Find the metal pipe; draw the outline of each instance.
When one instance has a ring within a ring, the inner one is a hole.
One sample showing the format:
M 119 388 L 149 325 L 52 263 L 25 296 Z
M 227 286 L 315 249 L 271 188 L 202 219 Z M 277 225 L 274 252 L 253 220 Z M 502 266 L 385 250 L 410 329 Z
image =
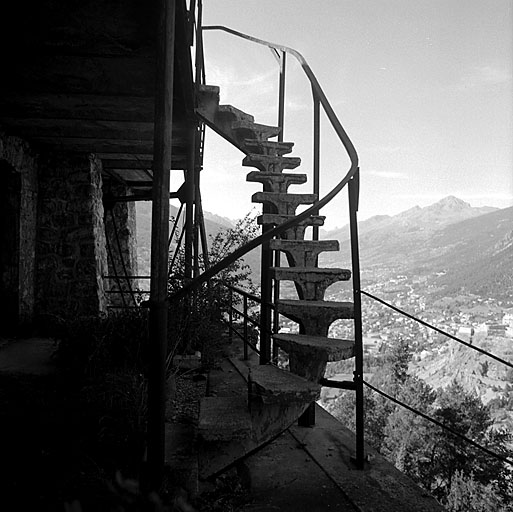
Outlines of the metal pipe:
M 204 265 L 206 269 L 210 267 L 210 262 L 208 248 L 207 236 L 202 205 L 201 194 L 199 187 L 198 188 L 198 201 L 196 206 L 199 216 L 199 223 L 200 237 L 203 257 Z
M 352 163 L 351 167 L 354 168 L 358 166 L 358 156 L 354 146 L 336 115 L 318 81 L 312 70 L 304 57 L 297 51 L 291 48 L 257 38 L 248 35 L 224 26 L 214 25 L 216 26 L 203 26 L 201 30 L 218 30 L 226 32 L 240 38 L 265 46 L 291 54 L 296 58 L 302 67 L 313 89 L 319 98 L 327 117 L 345 148 Z
M 175 234 L 179 219 L 183 209 L 183 203 L 181 203 L 175 219 L 171 233 L 168 240 L 168 252 L 169 250 Z
M 196 277 L 200 274 L 199 249 L 199 229 L 200 215 L 198 209 L 198 203 L 200 196 L 199 192 L 200 188 L 200 175 L 196 159 L 198 146 L 198 127 L 195 125 L 194 134 L 194 152 L 195 154 L 193 171 L 194 173 L 194 210 L 193 233 L 193 276 Z
M 247 347 L 248 341 L 248 300 L 247 296 L 244 296 L 243 299 L 244 322 L 244 346 L 243 344 L 244 351 L 244 360 L 248 360 L 248 345 Z
M 270 268 L 272 264 L 272 252 L 269 247 L 269 242 L 267 241 L 262 244 L 261 255 L 261 300 L 260 327 L 260 364 L 264 365 L 269 363 L 271 359 L 271 335 L 270 331 L 272 318 L 271 311 L 269 304 L 272 300 L 272 282 L 270 274 Z M 270 226 L 263 226 L 262 231 L 263 234 L 270 230 Z M 264 215 L 266 212 L 266 204 L 263 208 Z
M 184 227 L 182 225 L 182 230 L 173 254 L 173 256 L 169 265 L 168 273 L 168 277 L 170 277 L 172 273 L 177 257 L 178 259 L 179 251 L 181 246 L 185 231 Z
M 229 324 L 230 328 L 229 333 L 229 342 L 231 343 L 233 340 L 232 330 L 233 328 L 233 292 L 231 289 L 229 292 Z
M 273 302 L 275 306 L 273 310 L 272 320 L 273 318 L 272 327 L 272 333 L 279 333 L 279 312 L 277 306 L 277 304 L 280 298 L 280 281 L 275 279 L 273 281 L 274 286 L 273 291 Z M 280 251 L 276 251 L 274 255 L 274 267 L 281 267 L 281 255 Z M 277 348 L 273 339 L 272 346 L 272 360 L 274 361 L 277 356 Z
M 284 126 L 285 104 L 285 96 L 286 74 L 286 54 L 283 50 L 280 57 L 280 65 L 279 88 L 278 118 L 278 127 L 280 128 L 280 132 L 278 135 L 278 142 L 283 142 L 284 138 Z
M 173 96 L 176 1 L 160 0 L 157 21 L 157 47 L 155 105 L 153 198 L 152 221 L 150 299 L 149 339 L 148 410 L 147 455 L 149 486 L 154 489 L 159 489 L 163 479 L 165 439 L 165 398 L 168 312 L 167 291 L 169 216 L 169 185 L 172 156 Z
M 202 16 L 203 4 L 202 0 L 198 0 L 197 9 L 196 32 L 196 41 L 195 64 L 195 85 L 198 90 L 200 84 L 205 83 L 205 77 L 204 60 L 203 49 L 202 26 Z
M 320 191 L 320 102 L 318 96 L 313 89 L 313 193 L 317 195 L 315 203 L 319 203 Z M 319 240 L 319 226 L 313 226 L 313 240 Z M 318 210 L 315 214 L 319 214 Z
M 356 433 L 356 465 L 359 469 L 363 469 L 365 461 L 364 442 L 364 408 L 363 385 L 363 351 L 362 328 L 361 293 L 359 258 L 358 230 L 357 223 L 357 216 L 359 196 L 359 169 L 350 181 L 348 189 L 349 201 L 350 228 L 351 242 L 352 273 L 353 289 L 354 315 L 355 353 L 355 363 L 354 380 L 356 395 L 355 427 Z
M 195 151 L 195 137 L 194 130 L 190 129 L 188 136 L 189 150 L 187 160 L 187 167 L 185 179 L 186 185 L 185 227 L 184 264 L 184 274 L 186 281 L 190 280 L 193 276 L 194 240 L 194 211 L 195 189 L 195 173 L 194 169 Z

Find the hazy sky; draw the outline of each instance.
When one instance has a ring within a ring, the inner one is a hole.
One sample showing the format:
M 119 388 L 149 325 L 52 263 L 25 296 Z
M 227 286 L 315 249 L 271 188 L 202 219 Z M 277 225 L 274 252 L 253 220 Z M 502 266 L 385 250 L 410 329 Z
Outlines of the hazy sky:
M 451 194 L 478 206 L 485 205 L 505 207 L 513 205 L 513 2 L 508 0 L 245 0 L 204 0 L 204 25 L 224 25 L 257 37 L 295 48 L 305 56 L 359 153 L 362 179 L 360 219 L 379 214 L 394 214 L 416 205 L 425 206 Z M 269 50 L 222 33 L 206 32 L 204 36 L 207 83 L 221 86 L 221 102 L 231 104 L 255 116 L 257 122 L 275 125 L 279 66 Z M 205 209 L 232 218 L 240 217 L 251 209 L 250 195 L 261 188 L 257 184 L 244 182 L 249 169 L 241 167 L 242 154 L 208 130 L 202 188 Z M 289 59 L 285 139 L 296 142 L 293 155 L 302 158 L 301 172 L 311 172 L 311 90 L 300 69 Z M 326 192 L 348 170 L 348 162 L 325 119 L 322 125 L 323 153 L 321 163 L 322 191 Z M 346 206 L 338 200 L 338 205 L 328 208 L 327 228 L 347 223 Z M 297 187 L 290 191 L 311 191 Z

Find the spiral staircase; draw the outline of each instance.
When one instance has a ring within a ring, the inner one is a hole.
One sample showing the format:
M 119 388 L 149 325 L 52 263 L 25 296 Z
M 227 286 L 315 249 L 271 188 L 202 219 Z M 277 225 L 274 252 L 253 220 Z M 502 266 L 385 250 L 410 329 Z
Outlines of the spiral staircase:
M 355 307 L 352 302 L 325 301 L 325 291 L 329 285 L 351 279 L 351 271 L 343 268 L 323 268 L 318 266 L 319 256 L 324 251 L 339 251 L 339 243 L 335 240 L 304 239 L 307 228 L 323 226 L 325 217 L 313 213 L 262 245 L 264 261 L 280 262 L 281 258 L 275 258 L 276 253 L 284 253 L 287 265 L 272 266 L 262 273 L 262 280 L 293 281 L 298 299 L 283 299 L 276 296 L 276 309 L 279 314 L 298 323 L 300 327 L 300 334 L 276 333 L 272 336 L 274 345 L 288 354 L 290 372 L 271 364 L 259 364 L 253 360 L 245 361 L 235 356 L 230 359 L 231 368 L 225 368 L 225 376 L 234 370 L 246 381 L 234 396 L 232 385 L 229 393 L 214 391 L 215 395 L 204 398 L 200 406 L 199 433 L 202 439 L 203 462 L 200 475 L 205 478 L 216 474 L 240 458 L 264 445 L 298 420 L 300 425 L 311 426 L 315 423 L 314 403 L 319 397 L 327 362 L 347 359 L 354 356 L 354 340 L 328 338 L 328 328 L 336 320 L 353 320 Z M 203 85 L 198 95 L 198 114 L 203 122 L 244 153 L 243 166 L 255 168 L 247 176 L 247 181 L 261 184 L 263 190 L 253 193 L 252 201 L 263 205 L 263 213 L 257 219 L 264 233 L 295 218 L 299 205 L 315 205 L 319 198 L 315 193 L 289 193 L 289 185 L 306 184 L 307 174 L 293 172 L 301 163 L 299 158 L 286 156 L 292 152 L 293 143 L 269 140 L 279 134 L 280 128 L 255 123 L 254 117 L 229 105 L 219 105 L 219 87 Z M 266 283 L 262 282 L 262 289 L 266 289 Z M 354 389 L 350 382 L 348 387 Z

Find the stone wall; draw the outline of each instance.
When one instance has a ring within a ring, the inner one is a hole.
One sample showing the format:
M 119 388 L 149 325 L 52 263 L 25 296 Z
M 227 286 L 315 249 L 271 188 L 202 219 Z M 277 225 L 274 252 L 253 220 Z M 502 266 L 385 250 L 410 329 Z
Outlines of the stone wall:
M 92 315 L 97 315 L 106 311 L 107 303 L 104 288 L 103 277 L 107 271 L 107 257 L 103 217 L 101 163 L 97 158 L 91 155 L 56 153 L 40 159 L 39 203 L 36 278 L 36 314 L 41 315 L 50 315 L 63 318 Z
M 93 155 L 57 153 L 36 155 L 24 140 L 0 132 L 0 179 L 2 183 L 2 205 L 0 228 L 0 277 L 1 307 L 4 314 L 10 317 L 14 326 L 30 325 L 42 317 L 64 318 L 102 314 L 107 311 L 107 288 L 121 290 L 137 289 L 137 283 L 122 280 L 119 288 L 113 280 L 104 280 L 104 275 L 137 275 L 135 202 L 116 202 L 104 212 L 101 170 L 101 162 Z M 120 294 L 110 294 L 110 305 L 132 304 L 131 294 L 125 293 L 123 299 Z M 120 185 L 108 186 L 107 195 L 116 196 L 130 195 L 130 190 Z M 106 233 L 110 244 L 110 260 L 107 254 Z
M 16 200 L 19 208 L 19 214 L 17 218 L 17 239 L 11 249 L 16 251 L 14 258 L 18 262 L 17 275 L 17 304 L 15 308 L 17 312 L 17 323 L 22 326 L 31 323 L 34 312 L 34 290 L 37 205 L 38 193 L 38 166 L 36 154 L 25 141 L 16 137 L 10 136 L 0 131 L 0 161 L 5 164 L 4 171 L 11 169 L 19 175 L 19 196 Z M 3 251 L 7 251 L 8 247 L 2 247 Z
M 132 194 L 130 188 L 119 184 L 106 186 L 104 198 L 105 220 L 105 227 L 107 243 L 108 263 L 108 273 L 110 277 L 106 282 L 109 293 L 109 306 L 122 307 L 127 305 L 134 306 L 134 301 L 132 293 L 138 289 L 138 284 L 136 280 L 126 278 L 126 276 L 136 276 L 138 272 L 137 257 L 136 228 L 136 216 L 135 201 L 116 201 L 116 197 L 126 197 Z

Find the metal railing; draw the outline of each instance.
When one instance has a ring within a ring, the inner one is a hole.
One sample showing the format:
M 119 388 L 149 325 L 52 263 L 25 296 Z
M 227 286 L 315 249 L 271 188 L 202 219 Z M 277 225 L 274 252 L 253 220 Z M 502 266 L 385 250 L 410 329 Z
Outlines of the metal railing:
M 260 349 L 257 344 L 250 341 L 250 326 L 260 329 L 260 322 L 251 317 L 249 313 L 250 309 L 250 302 L 256 304 L 261 304 L 261 299 L 260 297 L 238 287 L 226 285 L 229 291 L 228 319 L 226 322 L 229 334 L 229 340 L 231 343 L 234 334 L 243 341 L 243 356 L 245 361 L 249 358 L 248 347 L 252 349 L 256 354 L 260 355 Z M 242 318 L 242 332 L 237 328 L 236 317 Z M 234 306 L 237 305 L 242 301 L 242 312 Z M 239 301 L 234 300 L 234 293 L 242 297 Z
M 460 432 L 452 428 L 403 402 L 392 396 L 368 382 L 363 380 L 364 385 L 376 393 L 382 396 L 386 399 L 400 406 L 430 422 L 449 432 L 454 436 L 477 448 L 490 456 L 507 464 L 513 467 L 513 458 L 504 455 L 491 450 L 487 447 L 482 445 Z M 467 347 L 504 365 L 509 368 L 513 368 L 513 363 L 497 356 L 475 345 L 469 343 L 415 316 L 362 289 L 361 294 L 362 294 L 403 316 L 412 320 Z
M 297 51 L 288 47 L 253 37 L 223 26 L 202 26 L 202 31 L 222 31 L 239 38 L 267 47 L 277 55 L 280 64 L 278 110 L 278 125 L 281 130 L 279 141 L 283 141 L 283 133 L 285 114 L 286 55 L 290 55 L 298 61 L 311 86 L 314 114 L 313 187 L 316 194 L 320 194 L 320 111 L 323 110 L 331 126 L 347 153 L 350 160 L 350 168 L 340 182 L 327 194 L 294 218 L 272 229 L 264 228 L 262 234 L 246 246 L 238 250 L 225 262 L 224 260 L 210 270 L 210 276 L 204 275 L 205 280 L 258 245 L 262 245 L 262 263 L 260 363 L 264 364 L 272 360 L 271 335 L 276 329 L 272 327 L 273 321 L 270 304 L 280 295 L 274 292 L 267 263 L 272 260 L 266 254 L 266 245 L 270 239 L 276 237 L 290 228 L 295 226 L 308 217 L 316 214 L 337 195 L 348 184 L 349 216 L 351 243 L 355 337 L 355 355 L 354 388 L 356 392 L 356 463 L 359 468 L 363 468 L 365 459 L 364 448 L 363 373 L 363 351 L 361 309 L 359 257 L 358 240 L 357 215 L 359 196 L 359 179 L 358 156 L 353 144 L 339 120 L 311 68 L 304 57 Z M 318 229 L 313 229 L 313 240 L 319 239 Z M 278 320 L 275 313 L 274 324 Z M 279 285 L 275 283 L 275 292 Z

